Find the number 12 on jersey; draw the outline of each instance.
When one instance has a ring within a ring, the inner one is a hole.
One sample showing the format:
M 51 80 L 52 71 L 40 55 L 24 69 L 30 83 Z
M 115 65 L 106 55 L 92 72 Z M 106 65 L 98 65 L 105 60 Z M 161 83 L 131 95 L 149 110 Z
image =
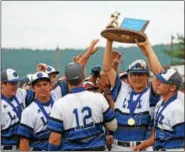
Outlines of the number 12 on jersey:
M 78 130 L 84 128 L 86 128 L 94 126 L 94 123 L 93 122 L 87 123 L 87 120 L 92 118 L 92 112 L 90 107 L 83 107 L 81 111 L 79 111 L 76 107 L 73 111 L 74 116 L 75 114 L 76 123 L 77 127 L 75 128 Z M 79 112 L 83 113 L 81 114 L 85 113 L 87 114 L 83 116 L 83 126 L 80 126 L 79 119 Z

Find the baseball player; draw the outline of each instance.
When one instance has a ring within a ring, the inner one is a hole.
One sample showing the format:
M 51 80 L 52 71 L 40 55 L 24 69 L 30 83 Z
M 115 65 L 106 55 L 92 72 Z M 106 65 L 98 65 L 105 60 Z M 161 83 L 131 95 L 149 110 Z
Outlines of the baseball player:
M 32 77 L 32 88 L 36 96 L 35 100 L 25 109 L 23 110 L 20 124 L 18 129 L 18 133 L 20 136 L 20 142 L 19 147 L 21 151 L 28 151 L 31 147 L 33 151 L 37 151 L 46 150 L 48 149 L 48 140 L 50 132 L 47 129 L 47 123 L 50 112 L 52 107 L 55 100 L 55 98 L 50 95 L 51 84 L 50 79 L 47 73 L 43 72 L 36 72 Z
M 68 64 L 65 70 L 65 75 L 66 79 L 71 91 L 71 93 L 62 98 L 55 102 L 51 112 L 50 118 L 48 122 L 48 127 L 51 132 L 49 142 L 48 150 L 52 151 L 59 150 L 65 151 L 69 150 L 100 151 L 105 150 L 105 134 L 103 126 L 104 126 L 110 130 L 114 131 L 117 127 L 115 116 L 113 111 L 112 111 L 103 95 L 95 92 L 85 90 L 83 87 L 84 75 L 83 67 L 77 63 L 73 62 Z
M 185 128 L 184 117 L 184 107 L 183 107 L 180 99 L 178 98 L 177 93 L 180 88 L 181 88 L 182 84 L 182 78 L 180 74 L 174 69 L 173 70 L 172 68 L 167 70 L 160 74 L 156 74 L 156 76 L 158 80 L 156 89 L 158 94 L 161 95 L 161 98 L 157 105 L 156 105 L 154 118 L 155 134 L 154 150 L 177 151 L 184 151 L 184 139 L 185 137 L 184 132 Z
M 1 129 L 1 146 L 2 150 L 11 150 L 15 151 L 18 147 L 17 148 L 18 140 L 17 131 L 18 127 L 21 117 L 22 110 L 24 109 L 25 105 L 25 99 L 27 94 L 25 90 L 18 88 L 18 82 L 21 80 L 18 75 L 16 71 L 8 68 L 8 69 L 2 71 L 1 74 L 1 108 L 2 112 Z
M 104 53 L 104 57 L 103 66 L 104 71 L 108 76 L 112 89 L 111 91 L 115 102 L 114 108 L 115 106 L 116 117 L 118 122 L 118 126 L 117 130 L 113 134 L 113 138 L 114 138 L 112 147 L 112 151 L 124 151 L 139 150 L 143 150 L 150 145 L 153 140 L 154 129 L 152 128 L 153 124 L 154 107 L 159 99 L 159 97 L 155 95 L 152 87 L 148 87 L 149 69 L 145 61 L 141 60 L 137 60 L 133 62 L 129 65 L 128 72 L 127 70 L 129 80 L 129 84 L 122 81 L 113 68 L 111 68 L 111 59 L 112 41 L 107 39 L 106 49 Z M 151 132 L 151 137 L 148 137 L 148 132 Z
M 56 84 L 57 78 L 58 73 L 59 75 L 59 71 L 57 71 L 54 67 L 47 65 L 46 72 L 47 74 L 48 72 L 48 76 L 49 75 L 52 87 L 53 89 L 55 82 Z
M 164 71 L 155 53 L 152 48 L 148 38 L 147 38 L 146 42 L 141 43 L 137 43 L 143 52 L 143 53 L 147 58 L 148 60 L 153 73 L 155 73 L 154 79 L 155 85 L 153 85 L 154 88 L 156 92 L 160 95 L 161 95 L 161 98 L 159 102 L 156 106 L 155 111 L 154 123 L 155 129 L 155 134 L 153 134 L 155 140 L 153 140 L 154 144 L 154 150 L 179 151 L 184 151 L 184 94 L 183 94 L 179 91 L 180 87 L 182 84 L 182 78 L 178 72 L 172 68 Z

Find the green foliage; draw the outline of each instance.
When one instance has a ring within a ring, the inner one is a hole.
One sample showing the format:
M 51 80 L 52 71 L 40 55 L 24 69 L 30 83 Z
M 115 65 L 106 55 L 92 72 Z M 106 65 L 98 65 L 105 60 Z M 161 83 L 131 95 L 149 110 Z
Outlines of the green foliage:
M 174 57 L 174 62 L 170 63 L 174 65 L 175 64 L 184 64 L 185 62 L 185 55 L 184 44 L 184 40 L 185 40 L 184 36 L 180 35 L 177 35 L 177 39 L 178 43 L 174 45 L 173 50 L 172 48 L 168 50 L 164 50 L 166 54 L 170 56 L 173 60 Z
M 71 62 L 73 56 L 80 54 L 83 54 L 85 50 L 65 49 L 61 49 L 57 52 L 54 50 L 33 50 L 24 48 L 18 49 L 3 48 L 1 53 L 2 57 L 2 61 L 1 63 L 2 69 L 11 68 L 15 69 L 21 77 L 22 76 L 23 76 L 30 73 L 34 73 L 36 70 L 36 65 L 39 63 L 45 63 L 49 65 L 53 66 L 56 68 L 60 71 L 60 75 L 61 77 L 64 73 L 65 67 L 69 62 Z M 135 60 L 140 59 L 147 61 L 146 59 L 138 47 L 134 47 L 126 48 L 121 47 L 117 48 L 114 48 L 124 55 L 122 57 L 122 62 L 119 67 L 119 72 L 123 72 L 123 71 L 127 70 L 129 64 Z M 87 66 L 87 77 L 90 73 L 92 68 L 96 66 L 100 66 L 102 67 L 104 48 L 100 47 L 98 51 L 89 59 Z M 162 65 L 169 65 L 170 63 L 170 57 L 162 51 L 161 50 L 167 49 L 169 45 L 164 45 L 163 44 L 159 45 L 153 46 L 153 48 L 160 61 Z M 58 58 L 58 62 L 56 61 Z

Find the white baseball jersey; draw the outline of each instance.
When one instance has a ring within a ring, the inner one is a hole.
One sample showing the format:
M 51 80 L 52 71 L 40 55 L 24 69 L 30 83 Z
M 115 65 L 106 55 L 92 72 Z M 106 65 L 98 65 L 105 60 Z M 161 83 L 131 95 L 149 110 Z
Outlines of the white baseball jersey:
M 184 93 L 183 93 L 180 91 L 178 91 L 177 96 L 178 98 L 182 103 L 184 107 Z
M 114 135 L 114 139 L 121 141 L 142 141 L 147 139 L 149 135 L 149 128 L 153 126 L 153 122 L 154 108 L 159 99 L 159 97 L 154 95 L 151 88 L 145 88 L 145 90 L 142 94 L 140 93 L 134 93 L 132 88 L 127 84 L 125 82 L 121 81 L 119 77 L 117 76 L 115 85 L 113 89 L 111 90 L 113 98 L 115 102 L 115 107 L 116 117 L 118 124 L 118 129 L 114 132 L 113 137 Z M 131 115 L 130 110 L 130 105 L 131 101 L 133 103 L 137 103 L 135 111 Z M 133 94 L 133 98 L 131 100 L 131 94 Z
M 161 99 L 157 104 L 155 110 L 154 120 L 155 124 L 155 139 L 154 150 L 157 149 L 163 149 L 161 148 L 167 149 L 180 148 L 184 148 L 184 136 L 185 138 L 184 131 L 185 127 L 184 118 L 184 106 L 182 106 L 182 102 L 180 98 L 179 97 L 175 95 L 169 101 L 165 102 L 164 103 L 162 97 Z
M 18 88 L 16 94 L 14 98 L 10 99 L 8 99 L 1 94 L 1 107 L 2 113 L 1 130 L 1 144 L 4 145 L 16 145 L 17 143 L 18 138 L 17 137 L 17 131 L 20 120 L 18 115 L 17 114 L 18 112 L 21 116 L 21 113 L 25 106 L 25 100 L 27 93 L 24 89 L 22 89 Z M 8 103 L 10 102 L 13 106 L 13 107 Z M 15 109 L 13 108 L 14 106 L 15 108 Z
M 41 150 L 47 150 L 48 146 L 48 140 L 50 132 L 51 131 L 47 130 L 47 121 L 48 121 L 44 114 L 35 101 L 33 101 L 27 108 L 23 110 L 20 125 L 18 130 L 18 134 L 30 140 L 30 147 L 33 147 L 34 149 Z M 52 102 L 55 101 L 56 100 L 52 98 L 47 104 L 42 104 L 43 107 L 48 115 L 50 115 L 50 113 L 52 106 Z M 51 101 L 52 99 L 53 101 Z
M 110 108 L 106 100 L 102 94 L 87 91 L 83 88 L 75 88 L 71 93 L 67 95 L 55 102 L 48 122 L 48 127 L 51 131 L 63 134 L 62 135 L 62 143 L 61 150 L 84 150 L 90 148 L 104 147 L 105 143 L 105 135 L 103 125 L 103 123 L 112 121 L 115 117 L 114 112 Z

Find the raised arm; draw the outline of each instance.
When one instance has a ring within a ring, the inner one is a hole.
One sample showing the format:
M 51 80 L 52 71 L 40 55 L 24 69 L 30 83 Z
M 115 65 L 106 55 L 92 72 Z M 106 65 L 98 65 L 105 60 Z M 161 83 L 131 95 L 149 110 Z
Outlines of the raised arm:
M 153 49 L 149 40 L 148 41 L 148 37 L 146 41 L 141 43 L 137 43 L 137 44 L 140 48 L 145 56 L 147 57 L 150 67 L 151 71 L 154 73 L 158 73 L 158 74 L 162 72 L 163 70 L 163 69 L 160 62 Z M 153 91 L 156 92 L 156 87 L 157 81 L 155 77 L 154 78 L 152 82 Z
M 95 47 L 99 40 L 100 39 L 94 39 L 96 40 L 92 40 L 92 42 L 91 42 L 89 47 L 88 47 L 86 52 L 81 56 L 79 60 L 77 60 L 77 63 L 81 64 L 84 68 L 85 67 L 91 55 L 93 55 L 98 49 L 98 47 Z
M 118 68 L 121 61 L 121 54 L 116 51 L 113 51 L 112 54 L 112 67 L 116 72 L 117 74 L 118 72 Z
M 145 42 L 137 43 L 138 47 L 139 46 L 143 53 L 147 58 L 149 62 L 150 66 L 151 69 L 153 73 L 160 73 L 164 70 L 163 69 L 160 62 L 153 49 L 149 40 L 148 41 L 148 37 L 147 40 Z
M 112 45 L 113 41 L 109 40 L 106 41 L 106 46 L 103 59 L 103 68 L 104 74 L 105 72 L 108 76 L 111 86 L 114 87 L 116 79 L 116 72 L 112 67 L 112 56 L 111 58 Z

